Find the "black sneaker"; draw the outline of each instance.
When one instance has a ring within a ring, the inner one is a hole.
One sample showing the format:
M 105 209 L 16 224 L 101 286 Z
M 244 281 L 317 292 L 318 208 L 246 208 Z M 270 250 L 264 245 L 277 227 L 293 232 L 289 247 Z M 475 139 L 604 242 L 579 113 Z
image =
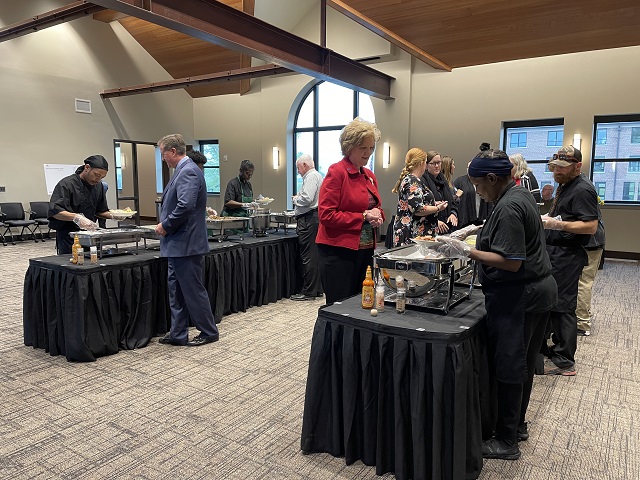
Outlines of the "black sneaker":
M 517 442 L 512 445 L 496 438 L 493 438 L 482 443 L 482 452 L 483 458 L 508 460 L 516 460 L 520 458 L 521 454 Z
M 518 441 L 524 441 L 528 440 L 529 436 L 527 422 L 525 422 L 519 425 L 518 424 L 517 431 Z

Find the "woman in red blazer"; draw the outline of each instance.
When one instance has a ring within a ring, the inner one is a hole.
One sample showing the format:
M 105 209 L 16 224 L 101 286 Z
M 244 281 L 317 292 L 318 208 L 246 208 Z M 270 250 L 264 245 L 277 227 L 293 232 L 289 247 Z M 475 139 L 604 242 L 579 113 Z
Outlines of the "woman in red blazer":
M 357 118 L 343 128 L 339 139 L 344 159 L 330 166 L 320 189 L 318 210 L 319 216 L 319 226 L 316 241 L 318 245 L 320 275 L 328 304 L 358 294 L 361 290 L 367 266 L 371 265 L 376 242 L 375 229 L 381 225 L 384 219 L 376 178 L 372 171 L 365 167 L 381 134 L 374 124 Z

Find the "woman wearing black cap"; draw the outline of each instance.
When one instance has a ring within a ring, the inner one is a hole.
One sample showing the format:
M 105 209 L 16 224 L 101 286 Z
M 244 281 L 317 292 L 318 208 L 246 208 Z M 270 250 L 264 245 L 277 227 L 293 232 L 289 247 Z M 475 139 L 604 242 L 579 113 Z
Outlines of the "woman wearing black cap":
M 511 176 L 512 164 L 504 151 L 488 149 L 480 152 L 469 165 L 468 174 L 479 195 L 486 201 L 495 203 L 495 207 L 477 237 L 475 249 L 460 241 L 438 237 L 448 242 L 440 250 L 450 256 L 467 256 L 480 264 L 480 278 L 485 296 L 487 340 L 491 373 L 495 380 L 498 403 L 495 437 L 483 442 L 483 457 L 513 460 L 521 457 L 517 442 L 529 438 L 525 416 L 531 391 L 536 357 L 541 345 L 550 310 L 557 300 L 557 285 L 551 274 L 551 264 L 545 248 L 544 230 L 535 200 L 529 191 L 515 184 Z
M 58 254 L 71 254 L 71 248 L 73 241 L 69 233 L 82 229 L 91 230 L 96 228 L 95 222 L 98 217 L 107 219 L 112 218 L 107 203 L 105 191 L 101 182 L 108 172 L 108 163 L 102 155 L 93 155 L 84 160 L 84 165 L 78 167 L 75 173 L 60 180 L 55 187 L 50 200 L 50 207 L 48 215 L 50 227 L 56 231 L 56 245 Z

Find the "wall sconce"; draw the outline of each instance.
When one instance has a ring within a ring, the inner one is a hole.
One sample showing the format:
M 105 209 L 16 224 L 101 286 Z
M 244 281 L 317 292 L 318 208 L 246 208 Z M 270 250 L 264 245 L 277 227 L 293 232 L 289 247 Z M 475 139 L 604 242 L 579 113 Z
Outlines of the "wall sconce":
M 579 150 L 581 150 L 581 135 L 578 133 L 577 133 L 573 135 L 573 146 L 577 148 Z
M 278 147 L 274 146 L 272 149 L 272 155 L 273 167 L 274 169 L 278 169 L 279 167 L 279 151 Z
M 388 142 L 384 142 L 383 145 L 383 158 L 382 165 L 385 169 L 389 168 L 390 162 L 390 145 Z

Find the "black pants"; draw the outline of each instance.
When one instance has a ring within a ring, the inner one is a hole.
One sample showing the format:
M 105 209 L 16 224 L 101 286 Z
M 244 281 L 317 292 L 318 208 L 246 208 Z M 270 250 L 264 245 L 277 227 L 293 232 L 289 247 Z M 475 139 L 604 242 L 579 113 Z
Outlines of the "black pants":
M 65 254 L 72 254 L 72 247 L 74 240 L 70 235 L 70 231 L 62 230 L 56 230 L 56 247 L 58 255 Z
M 318 229 L 318 215 L 317 210 L 314 210 L 297 219 L 297 225 L 296 230 L 302 263 L 303 275 L 303 285 L 301 293 L 308 296 L 318 296 L 322 294 L 322 289 L 318 265 L 318 254 L 317 245 L 315 241 Z
M 577 319 L 575 312 L 577 304 L 578 284 L 583 267 L 589 262 L 585 251 L 580 247 L 572 248 L 548 245 L 546 246 L 553 268 L 553 274 L 558 287 L 558 301 L 549 317 L 549 328 L 553 334 L 552 339 L 553 345 L 549 348 L 543 342 L 541 352 L 552 360 L 556 366 L 563 368 L 572 367 L 575 363 L 575 354 L 577 347 Z
M 366 269 L 368 265 L 372 266 L 373 248 L 362 250 L 352 250 L 347 248 L 331 246 L 324 244 L 318 244 L 319 265 L 322 284 L 326 297 L 326 303 L 331 304 L 337 301 L 356 295 L 362 291 L 362 283 L 366 274 Z

